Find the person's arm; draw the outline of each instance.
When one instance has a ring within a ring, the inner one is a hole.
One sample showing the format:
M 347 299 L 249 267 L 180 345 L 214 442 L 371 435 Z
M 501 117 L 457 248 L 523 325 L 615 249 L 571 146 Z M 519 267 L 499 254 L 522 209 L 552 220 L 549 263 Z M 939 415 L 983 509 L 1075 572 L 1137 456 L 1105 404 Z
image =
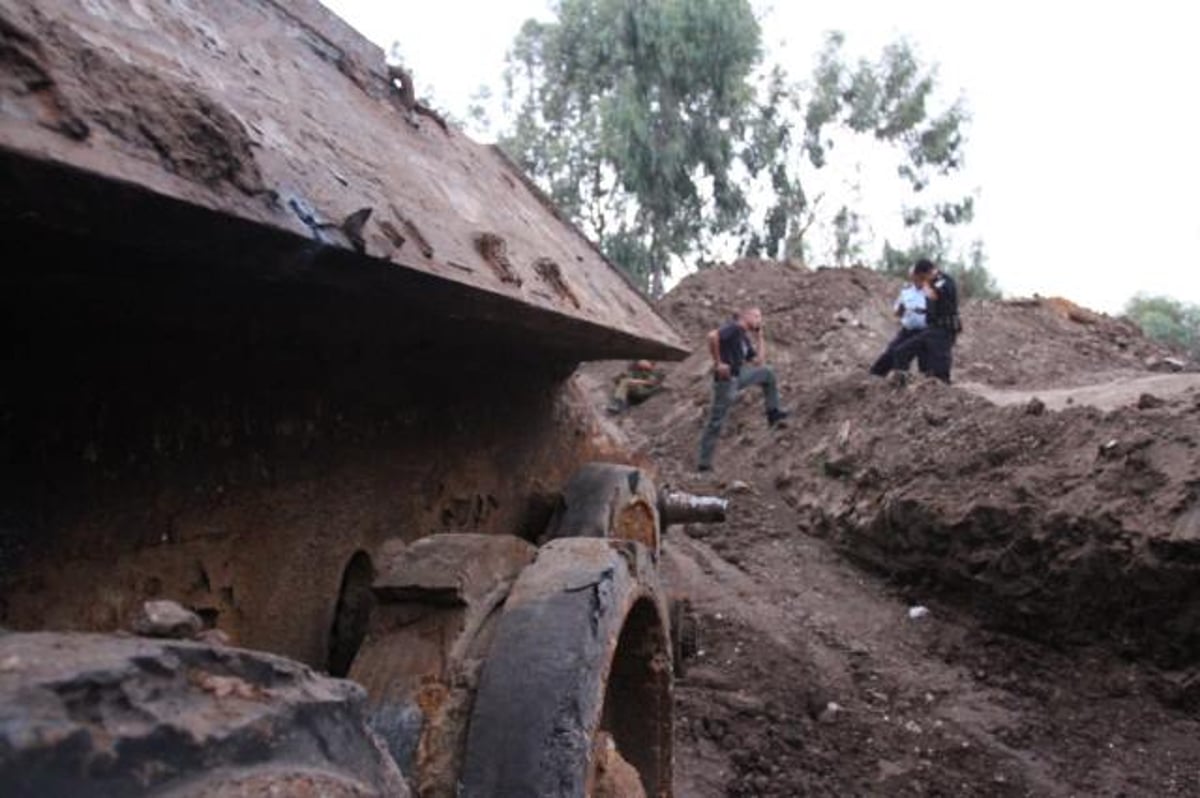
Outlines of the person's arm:
M 939 292 L 935 284 L 940 276 L 939 274 L 937 277 L 932 277 L 924 282 L 921 289 L 928 299 L 936 301 L 940 296 Z
M 754 333 L 754 339 L 753 344 L 755 351 L 755 355 L 754 362 L 758 365 L 765 365 L 767 358 L 767 350 L 765 344 L 765 338 L 763 330 L 763 325 L 760 325 Z
M 714 329 L 707 336 L 708 345 L 710 354 L 713 364 L 713 369 L 718 379 L 728 379 L 730 375 L 730 366 L 722 362 L 720 352 L 720 333 L 719 329 Z

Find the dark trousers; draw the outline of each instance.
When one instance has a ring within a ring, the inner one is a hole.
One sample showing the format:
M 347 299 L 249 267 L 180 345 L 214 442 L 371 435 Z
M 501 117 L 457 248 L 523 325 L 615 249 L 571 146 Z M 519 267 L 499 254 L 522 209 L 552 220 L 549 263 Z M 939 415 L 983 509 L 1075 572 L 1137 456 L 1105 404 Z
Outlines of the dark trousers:
M 737 377 L 726 380 L 713 380 L 713 397 L 709 418 L 701 438 L 699 458 L 699 465 L 703 468 L 711 468 L 713 456 L 723 424 L 740 390 L 755 385 L 762 385 L 764 405 L 769 417 L 780 410 L 780 400 L 778 392 L 776 376 L 771 368 L 766 366 L 744 366 Z
M 902 365 L 896 361 L 895 354 L 897 349 L 913 338 L 925 331 L 901 328 L 882 353 L 870 368 L 870 374 L 877 376 L 886 376 L 892 369 L 907 370 L 911 362 L 911 356 Z M 919 361 L 918 365 L 922 372 L 925 372 L 924 361 Z
M 952 351 L 956 337 L 953 331 L 944 327 L 931 327 L 897 345 L 892 351 L 893 369 L 907 369 L 913 359 L 917 359 L 919 368 L 922 373 L 949 382 L 952 368 Z

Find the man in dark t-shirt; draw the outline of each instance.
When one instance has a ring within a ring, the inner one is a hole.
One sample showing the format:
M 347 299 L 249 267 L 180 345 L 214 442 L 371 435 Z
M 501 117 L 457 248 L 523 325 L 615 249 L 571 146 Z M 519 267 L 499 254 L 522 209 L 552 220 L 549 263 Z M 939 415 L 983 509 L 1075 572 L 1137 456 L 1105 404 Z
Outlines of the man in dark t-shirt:
M 779 425 L 789 414 L 781 408 L 774 371 L 764 364 L 766 354 L 761 309 L 747 308 L 739 313 L 733 320 L 710 332 L 707 337 L 708 350 L 713 362 L 713 398 L 709 418 L 701 438 L 698 467 L 701 472 L 711 470 L 713 454 L 724 422 L 739 390 L 754 385 L 762 385 L 768 425 L 773 427 Z

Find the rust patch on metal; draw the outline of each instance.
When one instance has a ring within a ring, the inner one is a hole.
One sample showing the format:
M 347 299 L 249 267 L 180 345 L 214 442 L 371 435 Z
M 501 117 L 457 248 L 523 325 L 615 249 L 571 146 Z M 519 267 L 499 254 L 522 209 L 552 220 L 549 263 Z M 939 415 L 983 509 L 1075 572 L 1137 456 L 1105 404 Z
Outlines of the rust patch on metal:
M 539 277 L 550 285 L 560 299 L 570 302 L 576 308 L 580 308 L 581 304 L 578 298 L 565 279 L 559 266 L 552 258 L 540 258 L 534 264 L 535 270 Z
M 41 46 L 33 35 L 0 13 L 0 94 L 18 97 L 18 102 L 31 105 L 34 118 L 43 126 L 78 141 L 86 139 L 90 131 L 88 125 L 77 116 L 51 76 Z
M 619 539 L 639 542 L 644 544 L 652 551 L 657 550 L 657 529 L 654 512 L 648 503 L 639 498 L 621 509 L 614 520 L 613 529 L 613 536 Z
M 404 214 L 392 203 L 389 207 L 391 212 L 396 219 L 403 227 L 408 236 L 416 245 L 421 253 L 426 258 L 432 258 L 434 254 L 434 249 L 414 222 Z
M 227 107 L 193 85 L 157 74 L 145 67 L 124 61 L 115 52 L 90 46 L 79 35 L 59 24 L 51 24 L 44 40 L 75 54 L 70 75 L 74 106 L 123 143 L 156 158 L 168 172 L 211 187 L 225 182 L 250 195 L 268 193 L 252 148 L 252 142 L 244 125 Z
M 380 220 L 377 225 L 394 249 L 401 249 L 407 240 L 405 236 L 388 220 Z
M 493 270 L 498 278 L 504 283 L 520 286 L 523 281 L 516 273 L 507 254 L 507 246 L 505 240 L 501 236 L 491 233 L 481 233 L 476 236 L 475 241 L 476 248 L 483 258 Z

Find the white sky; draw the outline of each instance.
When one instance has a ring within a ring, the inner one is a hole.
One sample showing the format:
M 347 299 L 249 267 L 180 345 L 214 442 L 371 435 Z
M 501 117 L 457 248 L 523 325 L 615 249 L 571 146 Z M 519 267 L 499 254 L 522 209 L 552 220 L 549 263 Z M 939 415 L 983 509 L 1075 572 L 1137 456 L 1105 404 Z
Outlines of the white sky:
M 1018 0 L 998 4 L 941 0 L 841 0 L 837 3 L 778 0 L 754 3 L 762 17 L 767 57 L 781 63 L 795 79 L 808 77 L 826 30 L 844 30 L 849 53 L 870 55 L 902 34 L 913 42 L 923 60 L 939 64 L 939 76 L 947 101 L 962 93 L 972 116 L 961 185 L 978 191 L 976 220 L 969 235 L 984 239 L 991 269 L 1007 294 L 1063 295 L 1101 310 L 1116 312 L 1134 292 L 1162 293 L 1200 304 L 1200 113 L 1195 82 L 1200 73 L 1200 47 L 1195 46 L 1197 10 L 1189 3 L 1154 0 L 1082 3 Z M 525 18 L 547 15 L 545 0 L 439 0 L 419 3 L 390 0 L 321 0 L 384 49 L 398 42 L 422 92 L 462 118 L 473 92 L 485 82 L 498 89 L 506 50 Z M 867 169 L 861 179 L 862 210 L 874 215 L 882 197 L 895 193 Z

